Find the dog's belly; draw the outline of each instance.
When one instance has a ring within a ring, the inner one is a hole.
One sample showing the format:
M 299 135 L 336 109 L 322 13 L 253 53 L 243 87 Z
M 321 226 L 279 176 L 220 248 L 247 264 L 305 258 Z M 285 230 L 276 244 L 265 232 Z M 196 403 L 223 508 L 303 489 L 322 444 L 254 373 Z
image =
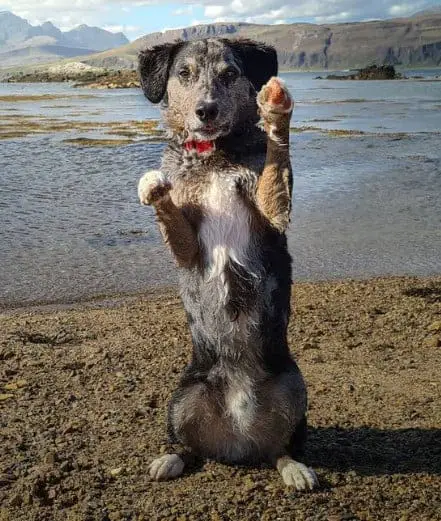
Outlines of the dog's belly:
M 260 452 L 253 435 L 253 425 L 258 417 L 258 411 L 254 410 L 254 404 L 247 402 L 240 396 L 241 404 L 228 403 L 228 399 L 220 393 L 212 390 L 202 382 L 187 389 L 185 397 L 175 404 L 173 412 L 176 433 L 180 442 L 202 456 L 228 462 L 238 462 L 256 458 L 256 452 Z M 229 398 L 233 402 L 233 396 Z
M 239 372 L 234 375 L 234 379 L 227 384 L 220 382 L 200 381 L 179 391 L 179 398 L 171 403 L 171 418 L 176 436 L 180 442 L 202 456 L 232 463 L 249 462 L 267 459 L 282 452 L 297 424 L 304 415 L 306 407 L 306 392 L 300 373 L 294 372 L 281 375 L 275 379 L 264 382 L 256 392 L 252 387 L 250 379 Z

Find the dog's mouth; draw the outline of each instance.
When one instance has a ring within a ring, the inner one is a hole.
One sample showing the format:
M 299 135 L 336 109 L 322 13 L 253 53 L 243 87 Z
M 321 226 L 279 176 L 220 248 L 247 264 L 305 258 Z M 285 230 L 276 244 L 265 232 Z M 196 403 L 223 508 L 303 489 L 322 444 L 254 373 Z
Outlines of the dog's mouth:
M 183 145 L 186 152 L 198 156 L 209 156 L 216 150 L 215 140 L 223 134 L 223 130 L 221 128 L 210 125 L 204 125 L 204 126 L 194 130 L 189 134 Z
M 221 137 L 229 134 L 231 127 L 229 124 L 220 125 L 216 125 L 212 123 L 208 123 L 208 124 L 186 131 L 186 137 L 183 143 L 184 151 L 188 154 L 205 157 L 211 155 L 216 149 L 216 140 Z
M 189 128 L 188 131 L 188 136 L 198 141 L 213 141 L 220 137 L 228 134 L 231 130 L 231 124 L 222 124 L 208 123 L 197 127 Z
M 184 147 L 187 152 L 191 153 L 195 153 L 198 155 L 208 155 L 215 151 L 215 145 L 214 140 L 201 140 L 191 139 L 184 142 Z

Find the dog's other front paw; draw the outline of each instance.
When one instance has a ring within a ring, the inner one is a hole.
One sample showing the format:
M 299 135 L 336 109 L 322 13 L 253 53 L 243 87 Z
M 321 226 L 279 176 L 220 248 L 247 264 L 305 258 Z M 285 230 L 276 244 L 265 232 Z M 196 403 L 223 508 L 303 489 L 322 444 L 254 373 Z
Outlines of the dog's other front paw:
M 311 490 L 318 486 L 318 479 L 316 474 L 313 469 L 288 457 L 285 457 L 278 460 L 277 467 L 286 486 L 294 486 L 298 491 Z
M 181 475 L 184 469 L 185 463 L 178 454 L 167 454 L 156 459 L 150 464 L 149 469 L 149 473 L 151 478 L 157 481 L 161 481 L 175 478 Z
M 167 196 L 172 187 L 166 176 L 160 170 L 152 170 L 145 173 L 138 183 L 138 194 L 141 204 L 146 205 L 150 205 L 154 204 L 166 196 Z

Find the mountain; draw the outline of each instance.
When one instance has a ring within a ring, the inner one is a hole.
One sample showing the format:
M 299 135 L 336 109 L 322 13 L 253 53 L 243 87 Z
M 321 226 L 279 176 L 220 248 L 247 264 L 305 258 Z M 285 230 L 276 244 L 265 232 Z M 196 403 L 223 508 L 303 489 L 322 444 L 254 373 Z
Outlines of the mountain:
M 40 63 L 67 57 L 87 55 L 124 45 L 130 42 L 123 33 L 112 33 L 96 27 L 90 27 L 86 25 L 81 25 L 64 33 L 50 22 L 46 22 L 38 26 L 33 26 L 23 19 L 6 10 L 0 13 L 0 61 L 1 67 Z
M 21 41 L 27 38 L 29 30 L 31 26 L 27 21 L 7 11 L 0 12 L 0 48 L 10 42 Z
M 275 46 L 277 50 L 281 69 L 325 69 L 334 70 L 363 67 L 370 64 L 390 64 L 408 67 L 425 66 L 441 66 L 441 13 L 429 12 L 406 18 L 377 21 L 322 25 L 308 24 L 266 25 L 257 25 L 242 23 L 219 23 L 149 34 L 123 47 L 87 57 L 84 61 L 92 65 L 114 68 L 132 68 L 136 66 L 138 52 L 142 48 L 179 39 L 188 40 L 211 36 L 220 36 L 228 38 L 246 37 L 262 41 Z
M 129 43 L 129 41 L 123 33 L 113 33 L 97 27 L 91 27 L 83 24 L 67 32 L 63 33 L 64 40 L 70 45 L 77 47 L 83 47 L 89 49 L 103 50 L 110 49 Z

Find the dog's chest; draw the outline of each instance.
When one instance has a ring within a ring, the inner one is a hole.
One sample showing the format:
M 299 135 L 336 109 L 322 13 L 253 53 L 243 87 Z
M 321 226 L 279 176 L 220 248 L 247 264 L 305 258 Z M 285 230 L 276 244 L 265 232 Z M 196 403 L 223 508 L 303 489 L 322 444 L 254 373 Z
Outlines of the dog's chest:
M 247 267 L 248 252 L 250 236 L 250 213 L 243 200 L 237 191 L 236 184 L 233 177 L 229 178 L 219 177 L 214 174 L 202 197 L 203 216 L 199 233 L 199 239 L 203 245 L 210 278 L 222 275 L 229 260 L 233 261 L 243 267 Z

